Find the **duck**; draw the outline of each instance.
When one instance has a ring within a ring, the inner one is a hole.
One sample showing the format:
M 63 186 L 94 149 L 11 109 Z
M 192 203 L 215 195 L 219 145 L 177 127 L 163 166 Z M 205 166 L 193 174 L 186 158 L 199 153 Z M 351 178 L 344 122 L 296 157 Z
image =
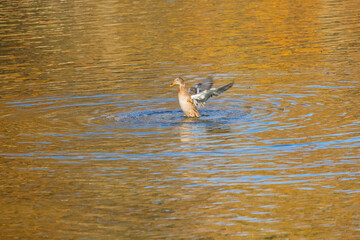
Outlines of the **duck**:
M 191 87 L 187 91 L 186 88 L 185 81 L 180 77 L 178 77 L 173 80 L 173 83 L 169 86 L 171 87 L 175 85 L 179 85 L 178 94 L 178 98 L 180 107 L 187 117 L 194 118 L 198 118 L 201 116 L 198 107 L 205 107 L 205 103 L 210 97 L 217 96 L 223 92 L 227 90 L 233 86 L 234 82 L 225 85 L 217 88 L 213 87 L 213 78 L 211 77 L 206 78 L 203 82 L 195 84 L 195 86 Z

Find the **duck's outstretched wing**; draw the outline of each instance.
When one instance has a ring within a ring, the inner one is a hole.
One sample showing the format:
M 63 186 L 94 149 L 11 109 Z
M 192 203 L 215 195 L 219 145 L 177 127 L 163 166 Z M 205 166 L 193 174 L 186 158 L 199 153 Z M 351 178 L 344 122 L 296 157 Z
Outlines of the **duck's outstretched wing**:
M 197 83 L 193 88 L 192 86 L 189 90 L 189 94 L 192 95 L 198 94 L 203 91 L 208 90 L 210 90 L 213 84 L 213 78 L 211 77 L 207 77 L 203 82 L 199 83 Z
M 210 97 L 217 96 L 223 92 L 227 90 L 232 87 L 234 82 L 228 84 L 218 88 L 212 88 L 208 90 L 205 90 L 197 94 L 191 96 L 194 102 L 197 107 L 204 106 L 205 103 Z

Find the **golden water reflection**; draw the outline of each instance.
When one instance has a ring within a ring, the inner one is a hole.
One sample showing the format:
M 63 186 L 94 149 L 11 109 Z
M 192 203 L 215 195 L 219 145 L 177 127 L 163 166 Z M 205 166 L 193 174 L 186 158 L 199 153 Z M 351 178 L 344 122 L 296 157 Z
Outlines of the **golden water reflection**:
M 181 1 L 147 2 L 109 0 L 104 2 L 5 1 L 1 3 L 0 31 L 2 38 L 0 46 L 1 73 L 0 94 L 0 166 L 1 170 L 0 185 L 0 236 L 5 239 L 277 239 L 357 239 L 359 235 L 359 106 L 359 40 L 358 1 L 232 1 L 219 3 L 199 1 Z M 175 90 L 167 88 L 173 78 L 181 74 L 190 85 L 211 74 L 219 85 L 234 80 L 236 85 L 222 96 L 211 100 L 198 120 L 184 118 L 177 103 Z

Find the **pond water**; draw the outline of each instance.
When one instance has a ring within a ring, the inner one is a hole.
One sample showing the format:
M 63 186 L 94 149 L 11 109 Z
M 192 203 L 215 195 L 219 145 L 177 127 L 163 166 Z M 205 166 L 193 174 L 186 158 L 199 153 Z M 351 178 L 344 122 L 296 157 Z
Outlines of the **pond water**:
M 34 1 L 5 0 L 0 2 L 0 112 L 0 211 L 0 230 L 2 239 L 360 239 L 360 167 L 360 43 L 360 2 L 356 0 L 254 1 L 106 1 Z M 211 75 L 218 87 L 234 81 L 234 86 L 220 96 L 210 99 L 198 119 L 186 118 L 178 105 L 177 88 L 168 86 L 178 76 L 183 77 L 189 87 Z

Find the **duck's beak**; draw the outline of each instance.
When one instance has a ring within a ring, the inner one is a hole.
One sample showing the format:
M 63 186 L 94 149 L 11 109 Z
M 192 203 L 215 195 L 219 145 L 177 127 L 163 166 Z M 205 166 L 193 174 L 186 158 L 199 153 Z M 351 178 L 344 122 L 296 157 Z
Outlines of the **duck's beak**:
M 170 85 L 169 86 L 171 87 L 175 85 L 175 82 L 174 82 Z

